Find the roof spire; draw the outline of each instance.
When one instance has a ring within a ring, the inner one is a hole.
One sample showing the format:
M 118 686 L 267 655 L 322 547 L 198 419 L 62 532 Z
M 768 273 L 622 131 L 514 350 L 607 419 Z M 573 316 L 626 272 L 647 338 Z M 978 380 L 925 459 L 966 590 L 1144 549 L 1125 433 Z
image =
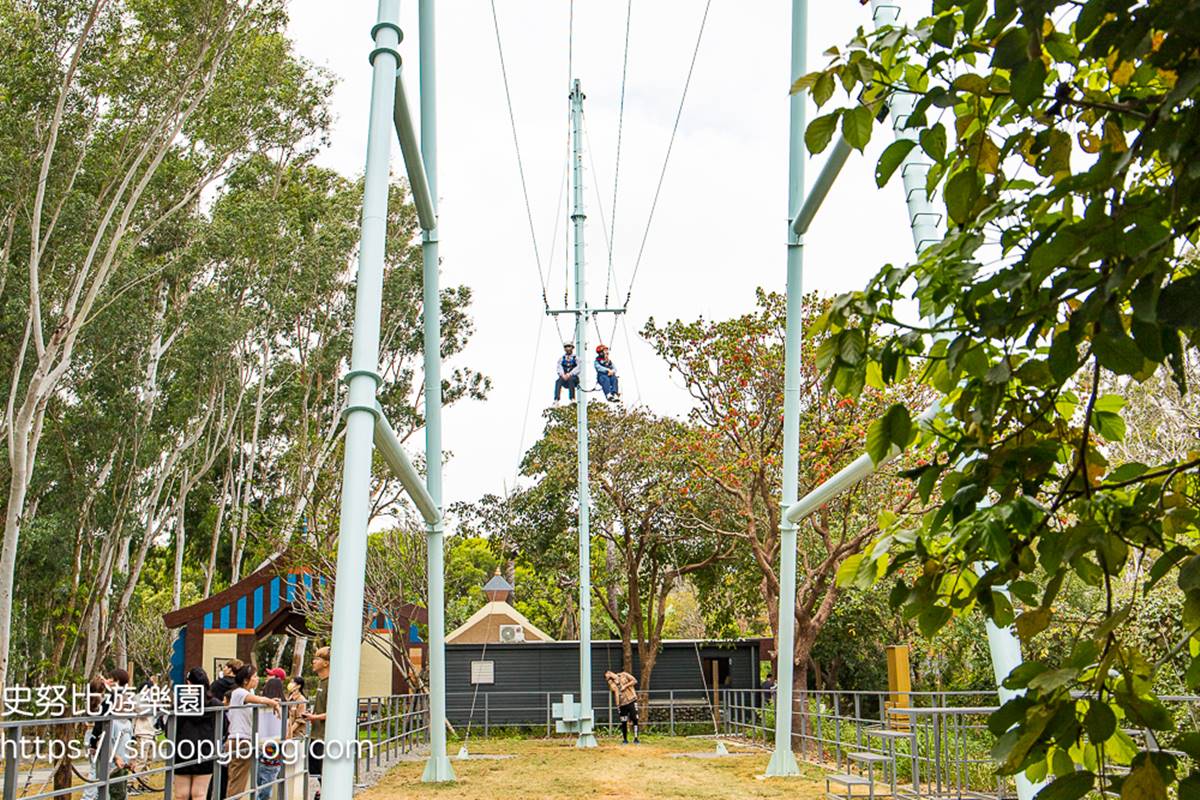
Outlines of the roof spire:
M 488 602 L 500 602 L 507 603 L 510 601 L 513 591 L 513 587 L 504 578 L 501 574 L 501 569 L 497 567 L 495 574 L 483 587 Z

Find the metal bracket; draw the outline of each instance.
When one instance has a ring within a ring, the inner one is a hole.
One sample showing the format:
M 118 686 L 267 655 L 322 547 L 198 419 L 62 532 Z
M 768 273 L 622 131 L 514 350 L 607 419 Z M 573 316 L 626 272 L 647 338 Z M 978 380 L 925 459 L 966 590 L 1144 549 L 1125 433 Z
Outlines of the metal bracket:
M 398 39 L 397 44 L 403 41 L 404 35 L 402 30 L 396 23 L 389 21 L 382 21 L 377 23 L 371 28 L 370 35 L 372 40 L 374 41 L 379 31 L 386 29 L 390 29 L 396 32 Z
M 381 375 L 372 370 L 359 369 L 350 371 L 341 379 L 344 384 L 349 385 L 355 377 L 362 376 L 367 376 L 372 378 L 377 388 L 382 384 Z
M 399 68 L 402 62 L 400 54 L 393 46 L 381 46 L 373 49 L 368 56 L 369 61 L 373 66 L 376 56 L 382 53 L 389 53 L 393 55 L 396 61 L 396 67 Z
M 372 414 L 376 421 L 378 421 L 380 414 L 379 410 L 375 407 L 371 405 L 357 404 L 349 405 L 342 411 L 341 418 L 345 421 L 351 413 L 357 411 L 366 411 Z

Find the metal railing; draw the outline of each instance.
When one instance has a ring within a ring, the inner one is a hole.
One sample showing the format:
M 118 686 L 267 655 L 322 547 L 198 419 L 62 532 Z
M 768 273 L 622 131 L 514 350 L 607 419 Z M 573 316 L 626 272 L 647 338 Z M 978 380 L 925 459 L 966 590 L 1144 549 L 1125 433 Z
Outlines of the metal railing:
M 845 772 L 856 771 L 850 753 L 869 753 L 888 757 L 879 784 L 890 784 L 892 796 L 905 795 L 911 798 L 1004 798 L 1017 796 L 1012 777 L 997 775 L 991 753 L 995 738 L 987 726 L 987 718 L 998 708 L 993 692 L 907 692 L 908 706 L 891 706 L 887 691 L 808 691 L 796 702 L 802 707 L 793 726 L 793 749 L 800 758 Z M 723 733 L 767 746 L 774 746 L 774 697 L 763 691 L 724 690 L 720 713 Z M 1195 725 L 1200 713 L 1200 695 L 1160 697 L 1176 717 L 1177 726 Z M 1152 732 L 1125 726 L 1123 732 L 1142 747 L 1160 749 Z
M 447 692 L 447 717 L 462 738 L 469 733 L 487 736 L 501 730 L 511 730 L 529 733 L 543 732 L 548 736 L 554 732 L 553 704 L 562 700 L 563 692 L 529 691 L 481 691 L 477 692 Z M 643 718 L 643 729 L 667 733 L 671 735 L 714 733 L 714 705 L 719 706 L 719 699 L 701 689 L 640 691 L 638 699 Z M 593 691 L 592 696 L 595 729 L 611 731 L 620 726 L 619 711 L 611 691 Z
M 841 771 L 855 770 L 850 753 L 870 753 L 888 757 L 877 777 L 878 794 L 905 795 L 912 798 L 994 798 L 1015 796 L 1011 778 L 996 776 L 990 753 L 994 739 L 985 722 L 996 707 L 994 694 L 981 692 L 908 692 L 906 707 L 892 705 L 887 691 L 809 691 L 803 695 L 803 711 L 795 716 L 793 748 L 801 759 Z M 168 752 L 141 761 L 128 770 L 113 771 L 113 743 L 121 737 L 106 734 L 88 757 L 83 737 L 97 722 L 111 734 L 118 716 L 0 720 L 3 751 L 2 800 L 47 800 L 82 792 L 81 800 L 117 800 L 135 794 L 172 798 L 179 769 L 213 760 L 212 785 L 219 788 L 232 763 L 227 751 L 220 757 L 180 759 Z M 639 692 L 642 731 L 677 736 L 714 734 L 769 748 L 773 745 L 776 697 L 771 690 L 720 689 L 716 692 L 684 689 Z M 427 695 L 368 696 L 360 699 L 354 757 L 355 785 L 408 755 L 423 754 L 431 733 Z M 459 737 L 504 735 L 510 732 L 550 736 L 555 732 L 553 704 L 561 699 L 560 692 L 502 692 L 476 691 L 447 694 L 447 714 Z M 212 800 L 309 800 L 312 796 L 308 759 L 310 740 L 303 736 L 290 740 L 292 751 L 274 774 L 259 745 L 249 749 L 237 768 L 248 784 L 242 791 L 215 790 Z M 71 759 L 74 775 L 64 788 L 50 788 L 59 761 L 29 747 L 36 742 L 74 743 L 81 752 Z M 611 692 L 593 692 L 596 731 L 613 733 L 621 721 Z M 1161 697 L 1178 717 L 1178 725 L 1193 725 L 1200 714 L 1200 696 Z M 163 733 L 153 737 L 156 745 L 179 742 L 179 716 L 167 714 Z M 207 710 L 213 717 L 213 743 L 226 741 L 226 707 Z M 269 708 L 251 705 L 251 741 L 256 743 Z M 1145 746 L 1158 747 L 1151 733 L 1125 728 L 1125 733 Z M 281 705 L 279 724 L 285 736 L 295 704 Z
M 133 715 L 112 714 L 0 720 L 2 800 L 47 800 L 79 794 L 81 800 L 121 800 L 133 795 L 173 798 L 176 780 L 190 774 L 188 769 L 211 762 L 211 800 L 309 800 L 313 795 L 309 756 L 320 757 L 324 745 L 304 733 L 288 739 L 289 723 L 299 703 L 281 703 L 278 718 L 280 739 L 262 737 L 267 715 L 275 715 L 267 706 L 249 705 L 250 738 L 229 738 L 225 706 L 207 709 L 199 716 L 211 717 L 211 739 L 180 738 L 182 714 L 163 712 L 154 734 L 132 735 Z M 381 769 L 429 743 L 429 699 L 423 694 L 359 698 L 357 740 L 337 746 L 353 758 L 356 785 L 370 769 Z M 230 774 L 246 787 L 229 787 Z M 92 748 L 88 741 L 93 731 L 99 735 Z

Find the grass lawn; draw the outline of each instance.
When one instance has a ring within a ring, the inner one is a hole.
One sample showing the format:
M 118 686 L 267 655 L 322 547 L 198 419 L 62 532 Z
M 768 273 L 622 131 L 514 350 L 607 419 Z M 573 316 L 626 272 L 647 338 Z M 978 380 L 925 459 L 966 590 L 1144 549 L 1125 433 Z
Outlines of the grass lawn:
M 799 798 L 815 800 L 822 795 L 821 771 L 801 765 L 804 778 L 760 780 L 770 754 L 759 749 L 742 751 L 754 754 L 712 759 L 678 758 L 671 754 L 714 751 L 715 743 L 711 740 L 645 736 L 641 744 L 624 746 L 610 738 L 602 739 L 598 750 L 576 750 L 573 739 L 472 739 L 471 754 L 512 754 L 513 759 L 452 761 L 458 780 L 455 784 L 431 785 L 419 783 L 424 763 L 403 763 L 396 767 L 374 787 L 357 796 L 356 800 L 398 800 L 402 798 L 517 798 L 521 800 L 600 798 L 706 798 Z

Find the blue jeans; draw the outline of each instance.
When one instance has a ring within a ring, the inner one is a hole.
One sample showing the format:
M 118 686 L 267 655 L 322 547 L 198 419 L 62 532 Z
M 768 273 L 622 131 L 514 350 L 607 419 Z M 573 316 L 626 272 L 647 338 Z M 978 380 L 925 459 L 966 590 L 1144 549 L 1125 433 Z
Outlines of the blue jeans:
M 606 397 L 619 394 L 618 381 L 618 377 L 605 373 L 597 373 L 597 381 Z
M 279 785 L 271 783 L 278 778 L 282 764 L 268 765 L 260 761 L 257 771 L 257 787 L 256 800 L 270 800 L 271 796 L 277 791 Z
M 579 384 L 579 378 L 577 375 L 566 379 L 557 378 L 555 383 L 554 398 L 556 402 L 560 399 L 562 389 L 566 387 L 570 401 L 575 399 L 575 391 Z

